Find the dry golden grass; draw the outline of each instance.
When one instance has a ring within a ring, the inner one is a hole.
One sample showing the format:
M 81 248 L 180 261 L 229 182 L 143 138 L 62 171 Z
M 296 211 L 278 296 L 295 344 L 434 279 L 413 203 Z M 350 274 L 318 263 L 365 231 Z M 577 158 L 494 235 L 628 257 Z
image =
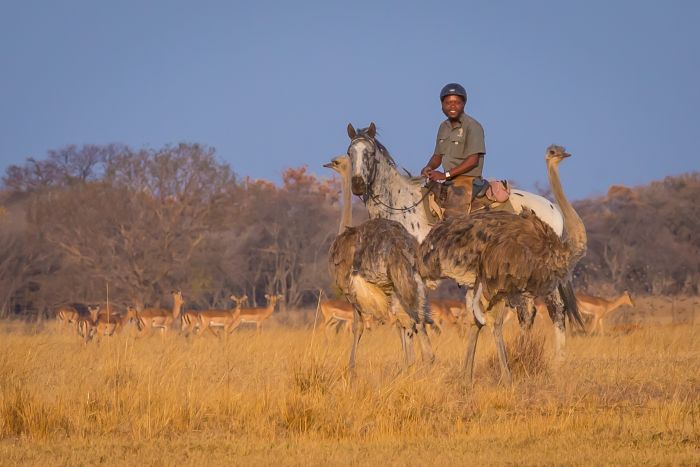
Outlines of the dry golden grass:
M 644 327 L 624 335 L 571 338 L 565 362 L 558 368 L 551 363 L 551 343 L 535 336 L 533 342 L 517 344 L 512 329 L 508 340 L 516 378 L 513 388 L 500 387 L 493 359 L 494 346 L 489 332 L 484 332 L 477 353 L 476 387 L 466 388 L 461 368 L 465 344 L 451 328 L 432 340 L 438 360 L 433 366 L 420 365 L 402 372 L 398 334 L 385 326 L 364 334 L 358 358 L 357 378 L 351 383 L 344 372 L 351 339 L 343 333 L 329 340 L 317 331 L 313 340 L 311 330 L 271 326 L 260 335 L 245 329 L 225 339 L 168 337 L 135 338 L 128 333 L 84 346 L 76 336 L 56 330 L 0 325 L 0 464 L 37 464 L 82 465 L 101 464 L 196 465 L 202 464 L 291 465 L 558 464 L 700 463 L 700 326 Z

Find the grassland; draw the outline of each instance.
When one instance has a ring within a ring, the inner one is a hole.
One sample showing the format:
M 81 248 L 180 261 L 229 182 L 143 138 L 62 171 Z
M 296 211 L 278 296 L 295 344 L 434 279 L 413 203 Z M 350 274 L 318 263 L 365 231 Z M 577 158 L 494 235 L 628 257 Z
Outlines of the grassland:
M 298 327 L 272 326 L 259 335 L 243 329 L 220 341 L 210 336 L 186 340 L 180 336 L 137 338 L 130 332 L 84 346 L 76 336 L 51 326 L 0 324 L 0 464 L 92 465 L 97 464 L 197 465 L 202 464 L 251 465 L 303 465 L 586 464 L 699 464 L 700 456 L 700 325 L 648 325 L 608 336 L 575 336 L 569 340 L 566 360 L 557 367 L 550 361 L 551 347 L 546 324 L 541 323 L 531 345 L 517 345 L 514 329 L 508 336 L 516 383 L 510 389 L 500 386 L 490 333 L 483 333 L 477 355 L 476 385 L 467 388 L 461 370 L 465 342 L 451 329 L 432 339 L 438 359 L 434 365 L 419 364 L 408 372 L 401 369 L 399 340 L 395 330 L 381 327 L 366 333 L 361 343 L 356 380 L 349 381 L 344 369 L 350 344 L 349 335 L 331 336 Z

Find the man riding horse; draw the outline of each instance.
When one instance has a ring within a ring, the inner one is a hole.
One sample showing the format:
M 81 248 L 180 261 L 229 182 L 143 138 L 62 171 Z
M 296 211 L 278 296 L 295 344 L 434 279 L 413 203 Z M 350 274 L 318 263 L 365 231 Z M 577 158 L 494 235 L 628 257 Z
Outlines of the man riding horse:
M 444 216 L 449 217 L 470 212 L 472 197 L 472 188 L 475 180 L 481 180 L 485 152 L 484 132 L 480 123 L 464 112 L 467 96 L 466 90 L 460 84 L 450 83 L 442 88 L 440 95 L 442 110 L 447 118 L 439 126 L 434 153 L 426 166 L 421 170 L 421 175 L 432 181 L 444 182 L 447 189 L 447 195 L 444 204 Z M 435 170 L 442 164 L 445 172 Z

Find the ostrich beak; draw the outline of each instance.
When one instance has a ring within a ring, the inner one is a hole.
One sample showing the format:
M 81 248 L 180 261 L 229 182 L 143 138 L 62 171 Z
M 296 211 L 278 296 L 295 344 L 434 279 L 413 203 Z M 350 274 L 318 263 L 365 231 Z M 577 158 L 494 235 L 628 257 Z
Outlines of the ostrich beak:
M 329 163 L 323 164 L 323 167 L 329 168 L 333 169 L 334 163 L 339 162 L 337 163 L 342 163 L 343 159 L 349 157 L 345 154 L 335 156 Z
M 563 158 L 566 158 L 571 156 L 571 154 L 570 153 L 564 152 L 562 155 Z

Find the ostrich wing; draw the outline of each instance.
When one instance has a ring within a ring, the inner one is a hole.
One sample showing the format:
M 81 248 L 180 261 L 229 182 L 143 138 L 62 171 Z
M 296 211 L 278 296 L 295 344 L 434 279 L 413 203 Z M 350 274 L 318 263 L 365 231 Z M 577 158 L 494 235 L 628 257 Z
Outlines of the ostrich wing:
M 419 260 L 419 271 L 424 278 L 434 280 L 445 278 L 451 278 L 462 284 L 472 284 L 479 265 L 481 253 L 489 242 L 493 242 L 497 238 L 494 234 L 502 225 L 516 221 L 520 216 L 504 211 L 489 211 L 476 213 L 469 216 L 464 216 L 449 218 L 440 222 L 434 227 L 420 246 L 418 254 Z
M 361 273 L 364 279 L 373 283 L 384 290 L 387 295 L 394 291 L 409 309 L 415 309 L 418 305 L 418 300 L 416 292 L 418 285 L 414 276 L 416 265 L 416 253 L 418 246 L 417 240 L 398 222 L 385 219 L 371 219 L 357 228 L 360 232 L 358 249 L 355 254 L 353 270 Z
M 525 212 L 519 216 L 515 216 L 508 222 L 493 223 L 490 227 L 489 241 L 484 242 L 479 264 L 479 276 L 490 296 L 494 298 L 499 294 L 528 293 L 534 296 L 548 295 L 565 278 L 568 272 L 564 245 L 554 231 L 530 212 Z

